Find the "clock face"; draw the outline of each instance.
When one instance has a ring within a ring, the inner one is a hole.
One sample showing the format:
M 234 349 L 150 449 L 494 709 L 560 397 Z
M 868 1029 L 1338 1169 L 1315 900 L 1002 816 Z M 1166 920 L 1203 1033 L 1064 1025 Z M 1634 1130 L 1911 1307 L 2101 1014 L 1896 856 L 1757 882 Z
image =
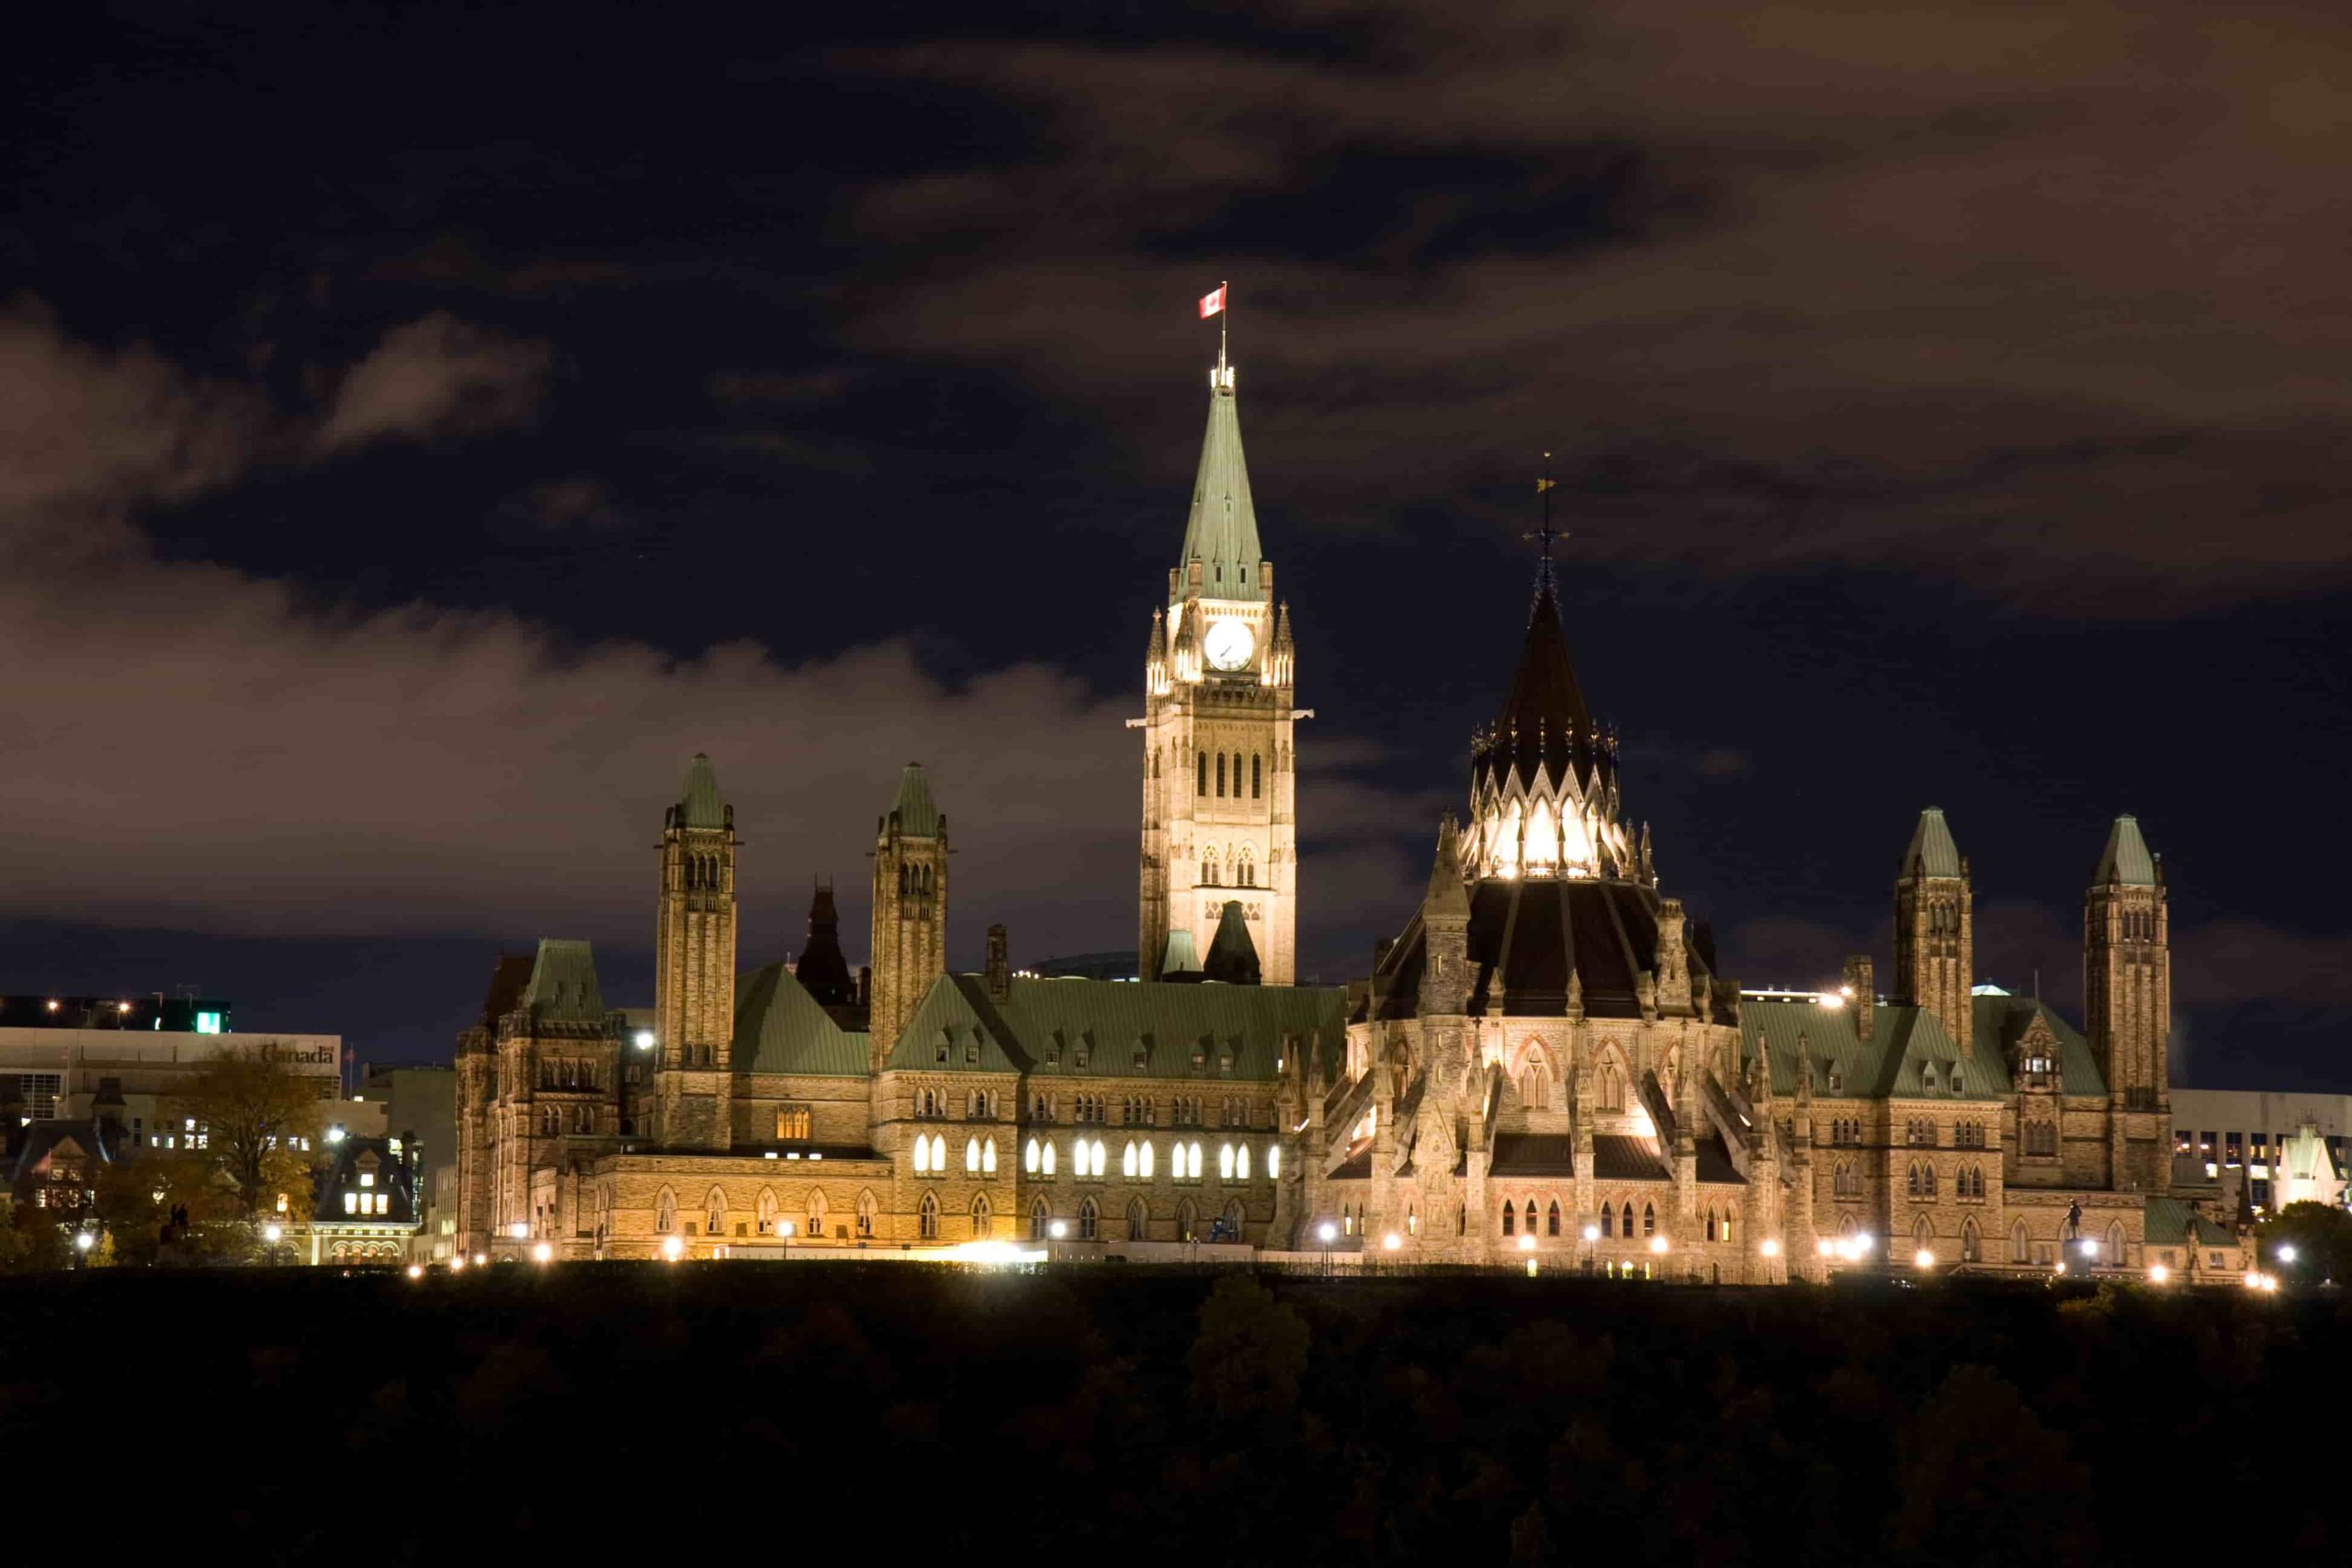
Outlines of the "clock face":
M 1228 619 L 1213 623 L 1206 631 L 1203 646 L 1204 657 L 1211 667 L 1221 671 L 1238 671 L 1249 664 L 1254 647 L 1254 637 L 1250 626 L 1243 621 Z

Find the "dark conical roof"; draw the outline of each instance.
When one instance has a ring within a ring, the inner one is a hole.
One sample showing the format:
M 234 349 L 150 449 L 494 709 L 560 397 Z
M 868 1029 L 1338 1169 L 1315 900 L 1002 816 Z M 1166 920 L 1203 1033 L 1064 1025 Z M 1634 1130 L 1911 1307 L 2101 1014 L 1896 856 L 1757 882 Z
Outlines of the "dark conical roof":
M 1203 969 L 1204 979 L 1229 984 L 1256 986 L 1261 983 L 1261 962 L 1246 925 L 1240 902 L 1228 900 L 1225 905 Z
M 1589 775 L 1596 764 L 1613 770 L 1613 762 L 1602 746 L 1570 662 L 1556 596 L 1548 579 L 1539 588 L 1514 675 L 1492 735 L 1479 749 L 1477 762 L 1499 779 L 1516 764 L 1522 779 L 1532 780 L 1539 763 L 1556 784 L 1566 764 L 1572 761 L 1579 776 Z
M 856 1001 L 856 988 L 838 940 L 839 919 L 831 886 L 821 885 L 815 889 L 808 916 L 808 939 L 793 975 L 818 1003 L 827 1007 L 850 1006 Z

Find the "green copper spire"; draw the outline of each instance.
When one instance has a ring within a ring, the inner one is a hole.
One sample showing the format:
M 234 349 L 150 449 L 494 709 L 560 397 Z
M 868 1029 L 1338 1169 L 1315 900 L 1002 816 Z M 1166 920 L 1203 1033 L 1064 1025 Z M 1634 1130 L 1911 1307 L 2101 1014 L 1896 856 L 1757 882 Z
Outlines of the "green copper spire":
M 677 809 L 679 825 L 690 829 L 719 829 L 729 825 L 729 811 L 716 784 L 715 772 L 708 755 L 697 752 L 691 760 Z
M 1232 369 L 1212 372 L 1213 389 L 1208 419 L 1179 568 L 1178 598 L 1189 591 L 1189 565 L 1196 557 L 1202 563 L 1201 594 L 1208 598 L 1260 598 L 1260 566 L 1262 557 L 1239 430 Z
M 2115 820 L 2094 876 L 2094 886 L 2154 886 L 2157 881 L 2154 859 L 2132 815 L 2123 815 Z
M 904 768 L 899 791 L 889 815 L 903 836 L 910 838 L 932 838 L 939 836 L 944 821 L 934 804 L 921 763 L 910 761 Z
M 1934 877 L 1958 877 L 1963 874 L 1960 854 L 1940 808 L 1930 807 L 1923 811 L 1901 865 L 1904 874 L 1917 874 Z

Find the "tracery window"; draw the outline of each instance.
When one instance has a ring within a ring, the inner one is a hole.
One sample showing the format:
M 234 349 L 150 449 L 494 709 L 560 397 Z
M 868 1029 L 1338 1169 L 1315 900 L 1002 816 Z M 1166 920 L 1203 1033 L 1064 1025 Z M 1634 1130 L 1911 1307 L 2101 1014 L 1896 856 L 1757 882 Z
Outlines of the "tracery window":
M 938 1238 L 939 1206 L 936 1195 L 926 1191 L 922 1200 L 919 1211 L 919 1239 L 934 1240 Z
M 1560 1235 L 1561 1214 L 1558 1202 L 1555 1200 L 1549 1205 L 1546 1222 L 1546 1235 L 1556 1237 Z
M 1050 1238 L 1050 1210 L 1046 1201 L 1041 1197 L 1033 1201 L 1030 1210 L 1029 1240 L 1045 1240 Z
M 1645 1202 L 1643 1213 L 1643 1236 L 1647 1237 L 1656 1235 L 1656 1222 L 1654 1206 Z
M 870 1191 L 861 1191 L 856 1203 L 856 1233 L 859 1237 L 865 1238 L 873 1236 L 876 1207 L 876 1199 Z
M 1516 1211 L 1512 1201 L 1506 1200 L 1501 1208 L 1501 1234 L 1506 1236 L 1513 1236 L 1516 1233 Z
M 1090 1196 L 1081 1201 L 1078 1215 L 1080 1239 L 1097 1240 L 1099 1225 L 1099 1210 L 1093 1198 Z
M 988 1196 L 982 1193 L 975 1195 L 970 1213 L 971 1235 L 974 1240 L 985 1240 L 990 1236 L 992 1224 L 992 1211 Z

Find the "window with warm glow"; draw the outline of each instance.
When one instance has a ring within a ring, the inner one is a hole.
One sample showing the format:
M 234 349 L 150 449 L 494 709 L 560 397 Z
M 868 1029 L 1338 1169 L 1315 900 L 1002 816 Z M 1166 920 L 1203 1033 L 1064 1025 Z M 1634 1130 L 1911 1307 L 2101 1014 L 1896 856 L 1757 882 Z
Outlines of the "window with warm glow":
M 775 1117 L 775 1136 L 780 1142 L 806 1142 L 811 1135 L 811 1108 L 805 1104 L 779 1106 Z

